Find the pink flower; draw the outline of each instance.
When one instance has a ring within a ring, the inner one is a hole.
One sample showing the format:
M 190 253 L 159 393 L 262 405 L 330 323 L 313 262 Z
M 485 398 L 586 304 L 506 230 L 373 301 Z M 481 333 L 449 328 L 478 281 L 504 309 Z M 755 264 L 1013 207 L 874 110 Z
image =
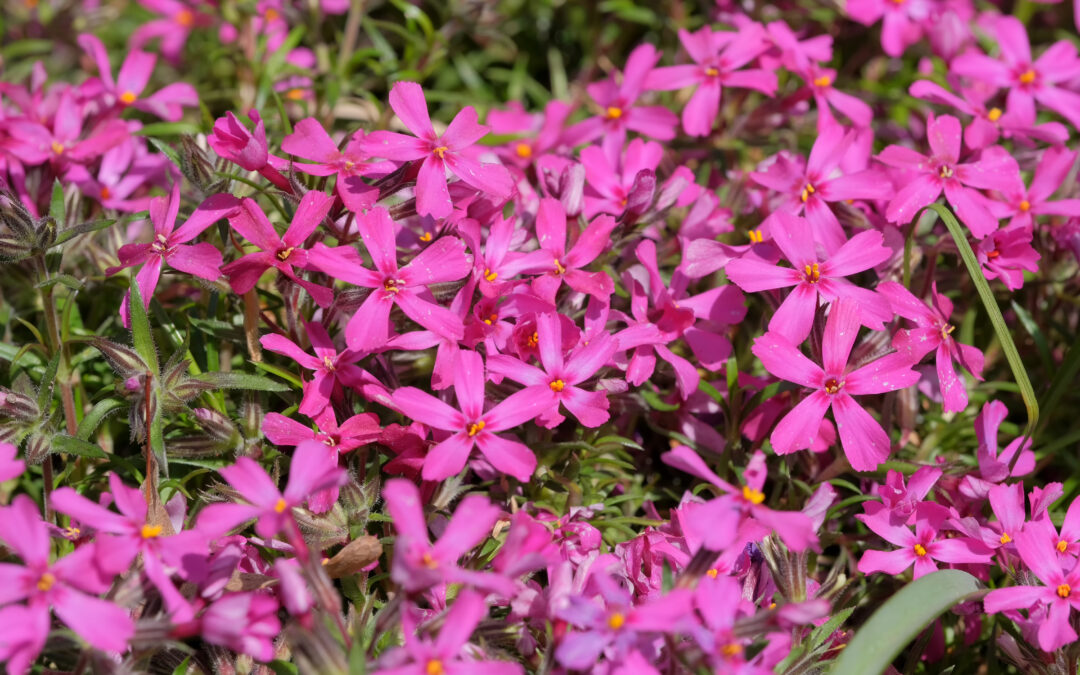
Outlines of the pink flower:
M 198 94 L 190 84 L 177 82 L 170 84 L 149 96 L 141 97 L 152 73 L 157 59 L 155 55 L 136 49 L 129 51 L 114 81 L 110 64 L 104 45 L 98 38 L 90 34 L 80 34 L 77 42 L 94 60 L 106 92 L 111 99 L 110 105 L 120 108 L 131 107 L 148 112 L 168 121 L 179 121 L 183 115 L 183 108 L 199 106 Z
M 281 632 L 281 623 L 277 616 L 279 605 L 274 596 L 263 593 L 233 593 L 224 596 L 210 604 L 200 618 L 199 627 L 202 638 L 209 643 L 226 647 L 264 662 L 272 661 L 275 653 L 274 642 Z
M 543 113 L 533 114 L 526 113 L 520 103 L 510 102 L 508 110 L 493 110 L 489 112 L 486 120 L 495 134 L 527 134 L 511 142 L 497 152 L 505 164 L 524 170 L 539 158 L 562 144 L 563 128 L 568 117 L 573 111 L 573 107 L 564 101 L 552 100 L 546 104 Z
M 292 188 L 288 180 L 278 170 L 286 165 L 284 161 L 269 154 L 265 126 L 257 110 L 251 109 L 247 115 L 255 124 L 254 131 L 249 131 L 236 117 L 231 111 L 215 121 L 212 133 L 207 138 L 208 144 L 218 155 L 236 164 L 247 171 L 257 171 L 280 189 L 292 193 Z
M 818 131 L 823 131 L 829 126 L 838 124 L 832 112 L 832 107 L 844 114 L 858 128 L 868 128 L 873 117 L 873 113 L 869 105 L 853 95 L 840 91 L 835 87 L 836 71 L 810 63 L 796 71 L 806 82 L 815 101 L 818 111 Z
M 515 393 L 485 412 L 484 385 L 486 381 L 483 360 L 477 352 L 464 350 L 458 354 L 453 382 L 460 410 L 452 408 L 444 402 L 417 388 L 404 386 L 393 393 L 393 405 L 413 420 L 454 434 L 432 447 L 424 462 L 423 479 L 432 481 L 445 479 L 459 472 L 465 465 L 474 447 L 499 471 L 526 483 L 537 465 L 532 450 L 520 442 L 500 436 L 494 432 L 510 430 L 532 419 L 552 405 L 551 394 L 541 395 L 527 389 Z
M 993 26 L 1000 50 L 999 58 L 995 59 L 971 50 L 957 57 L 950 65 L 951 71 L 958 75 L 971 78 L 995 87 L 1008 89 L 1007 106 L 1023 120 L 1033 123 L 1036 118 L 1035 102 L 1056 112 L 1069 121 L 1074 129 L 1080 129 L 1080 94 L 1061 86 L 1080 76 L 1080 61 L 1075 45 L 1065 40 L 1056 41 L 1037 59 L 1033 61 L 1027 33 L 1022 22 L 1013 16 L 998 16 Z
M 1030 188 L 1026 188 L 1018 174 L 1012 187 L 1002 192 L 1005 202 L 998 206 L 999 214 L 1012 216 L 1008 227 L 1020 227 L 1029 228 L 1033 226 L 1034 216 L 1041 215 L 1072 216 L 1080 216 L 1080 199 L 1065 199 L 1050 201 L 1049 197 L 1063 185 L 1069 172 L 1076 163 L 1077 153 L 1061 147 L 1052 147 L 1045 150 L 1039 163 L 1035 169 Z
M 549 408 L 542 415 L 539 423 L 551 429 L 565 419 L 559 412 L 560 402 L 585 426 L 593 428 L 601 425 L 609 419 L 607 395 L 604 391 L 589 391 L 577 386 L 591 377 L 609 361 L 618 348 L 617 341 L 607 333 L 602 333 L 570 354 L 568 359 L 564 358 L 562 325 L 559 314 L 545 313 L 537 317 L 536 340 L 543 369 L 530 365 L 510 356 L 497 354 L 488 357 L 488 367 L 491 372 L 526 385 L 523 391 L 547 402 Z
M 29 672 L 33 663 L 44 647 L 50 630 L 50 618 L 48 613 L 22 605 L 10 605 L 0 608 L 0 663 L 6 664 L 7 675 L 19 675 Z
M 297 163 L 296 167 L 302 172 L 316 176 L 336 176 L 335 188 L 345 207 L 354 212 L 364 211 L 372 207 L 379 197 L 379 189 L 364 182 L 363 178 L 376 169 L 386 173 L 393 167 L 370 161 L 364 150 L 365 136 L 363 131 L 359 130 L 352 134 L 344 150 L 340 150 L 320 123 L 315 118 L 306 118 L 296 123 L 293 133 L 285 137 L 282 143 L 282 150 L 297 157 L 313 160 L 318 163 Z
M 722 86 L 756 89 L 769 96 L 774 96 L 777 85 L 776 71 L 760 69 L 741 69 L 770 47 L 763 28 L 758 24 L 750 24 L 736 32 L 715 32 L 707 25 L 693 33 L 679 29 L 680 42 L 695 64 L 656 68 L 646 77 L 645 88 L 656 90 L 674 90 L 697 85 L 696 90 L 682 111 L 682 124 L 686 133 L 695 136 L 708 136 L 718 115 Z
M 333 278 L 373 290 L 347 324 L 345 333 L 350 349 L 370 351 L 382 348 L 389 338 L 388 329 L 390 311 L 395 304 L 410 318 L 438 335 L 457 340 L 464 336 L 463 322 L 457 314 L 435 303 L 427 285 L 458 280 L 470 273 L 473 264 L 461 240 L 451 237 L 442 237 L 426 247 L 407 265 L 399 268 L 395 243 L 395 228 L 386 209 L 377 207 L 357 217 L 361 236 L 376 269 L 372 270 L 365 268 L 355 250 L 347 247 L 329 248 L 319 243 L 311 252 L 311 263 Z
M 1006 227 L 996 231 L 978 243 L 975 252 L 984 274 L 988 280 L 1000 279 L 1009 290 L 1016 290 L 1022 287 L 1024 282 L 1024 270 L 1034 273 L 1039 269 L 1038 262 L 1042 257 L 1031 245 L 1033 235 L 1032 228 L 1021 225 Z
M 943 399 L 945 412 L 960 412 L 967 407 L 968 397 L 964 381 L 956 372 L 953 366 L 954 361 L 960 362 L 977 380 L 982 380 L 981 373 L 984 361 L 982 352 L 974 347 L 957 342 L 952 336 L 955 327 L 947 322 L 953 311 L 953 303 L 946 297 L 937 292 L 936 281 L 932 286 L 932 307 L 928 306 L 900 284 L 895 282 L 884 282 L 877 287 L 878 292 L 887 298 L 893 311 L 904 318 L 915 322 L 916 328 L 898 331 L 893 338 L 893 347 L 902 353 L 907 354 L 913 363 L 918 363 L 928 353 L 936 350 L 936 361 L 939 384 Z
M 944 115 L 939 117 L 931 117 L 928 123 L 927 134 L 932 156 L 923 155 L 902 146 L 890 145 L 877 156 L 878 160 L 890 166 L 905 170 L 909 179 L 888 204 L 886 215 L 889 221 L 905 225 L 913 219 L 918 211 L 936 200 L 943 192 L 959 217 L 969 228 L 974 236 L 980 239 L 997 229 L 997 220 L 985 206 L 985 197 L 974 188 L 985 189 L 1006 190 L 1014 184 L 1019 170 L 1016 162 L 1003 147 L 995 146 L 984 149 L 976 162 L 959 163 L 961 147 L 961 124 L 954 116 Z
M 556 199 L 546 197 L 541 199 L 535 226 L 540 249 L 526 256 L 518 264 L 522 272 L 545 272 L 533 280 L 533 287 L 539 297 L 552 303 L 563 281 L 575 291 L 588 294 L 605 301 L 614 291 L 614 284 L 606 272 L 588 272 L 582 269 L 598 257 L 609 246 L 611 234 L 617 224 L 613 217 L 606 215 L 598 216 L 584 228 L 571 248 L 567 252 L 567 221 L 563 205 Z
M 7 137 L 4 141 L 4 148 L 20 161 L 28 165 L 36 166 L 47 162 L 60 174 L 72 164 L 87 164 L 117 145 L 129 141 L 130 135 L 127 123 L 117 119 L 108 119 L 97 124 L 82 139 L 85 113 L 84 104 L 76 102 L 73 90 L 67 89 L 60 93 L 52 123 L 52 129 L 28 118 L 9 120 L 6 124 Z
M 793 344 L 801 343 L 809 335 L 818 306 L 822 300 L 833 303 L 842 298 L 857 301 L 860 307 L 860 322 L 869 328 L 880 330 L 893 315 L 885 300 L 872 291 L 855 285 L 842 278 L 871 268 L 887 260 L 893 254 L 883 244 L 883 235 L 876 231 L 860 232 L 823 259 L 817 253 L 811 228 L 805 220 L 780 210 L 768 218 L 775 242 L 793 268 L 778 267 L 750 255 L 727 263 L 726 271 L 731 281 L 748 293 L 795 286 L 770 319 L 769 330 L 784 337 Z
M 916 508 L 914 533 L 907 525 L 897 524 L 890 519 L 888 508 L 878 502 L 867 502 L 863 505 L 867 513 L 855 516 L 883 539 L 901 548 L 889 552 L 873 550 L 865 551 L 859 561 L 858 570 L 864 574 L 880 572 L 896 576 L 913 565 L 915 579 L 938 569 L 936 562 L 955 563 L 988 563 L 992 558 L 992 552 L 978 540 L 967 537 L 946 537 L 940 536 L 950 515 L 947 508 L 932 502 L 923 502 Z
M 338 467 L 337 453 L 330 451 L 323 443 L 311 440 L 301 443 L 293 454 L 290 464 L 288 483 L 284 492 L 279 491 L 273 481 L 254 459 L 240 456 L 233 466 L 220 469 L 221 476 L 249 503 L 215 503 L 206 507 L 199 515 L 199 528 L 208 533 L 224 533 L 243 522 L 256 518 L 255 532 L 261 537 L 270 538 L 282 531 L 291 520 L 291 509 L 300 506 L 315 492 L 343 484 L 347 477 L 345 471 Z
M 10 443 L 2 442 L 0 445 L 0 482 L 8 481 L 21 475 L 25 469 L 25 461 L 16 459 L 17 447 Z
M 1047 607 L 1049 611 L 1044 617 L 1039 613 L 1038 644 L 1043 651 L 1052 653 L 1077 640 L 1077 634 L 1070 623 L 1071 609 L 1080 609 L 1080 568 L 1072 560 L 1064 561 L 1054 554 L 1054 550 L 1038 532 L 1025 530 L 1014 537 L 1017 550 L 1025 565 L 1044 585 L 1040 586 L 1021 585 L 992 590 L 983 600 L 985 612 L 996 613 L 1008 610 L 1028 609 L 1032 619 L 1037 616 L 1035 607 Z M 1065 565 L 1071 566 L 1071 571 L 1066 571 Z
M 151 11 L 164 16 L 145 23 L 138 27 L 132 35 L 130 42 L 131 48 L 140 48 L 149 41 L 161 37 L 161 52 L 172 62 L 178 62 L 191 31 L 196 28 L 206 28 L 214 22 L 212 17 L 195 9 L 201 2 L 188 3 L 183 0 L 139 0 L 139 4 Z
M 323 307 L 329 306 L 333 299 L 332 289 L 309 282 L 297 276 L 293 268 L 311 269 L 308 251 L 302 247 L 307 239 L 326 217 L 333 203 L 333 199 L 324 193 L 312 190 L 306 193 L 297 206 L 292 221 L 284 235 L 280 236 L 256 202 L 250 198 L 244 198 L 240 203 L 240 207 L 229 219 L 232 228 L 263 250 L 247 254 L 225 266 L 221 271 L 228 276 L 233 292 L 243 294 L 252 289 L 266 270 L 273 268 L 308 291 L 317 304 Z
M 488 128 L 479 124 L 476 111 L 471 105 L 463 108 L 440 137 L 434 130 L 427 109 L 427 103 L 420 85 L 412 82 L 397 82 L 389 94 L 390 105 L 401 121 L 416 137 L 385 131 L 376 131 L 367 136 L 365 148 L 369 154 L 396 161 L 422 160 L 417 177 L 416 193 L 417 213 L 435 218 L 443 218 L 452 214 L 453 206 L 447 186 L 446 175 L 447 169 L 471 187 L 500 199 L 509 198 L 513 191 L 513 180 L 506 168 L 498 164 L 483 164 L 474 159 L 471 147 L 488 133 Z
M 884 52 L 891 57 L 900 57 L 906 48 L 918 42 L 923 37 L 924 31 L 923 27 L 930 18 L 934 3 L 933 0 L 909 0 L 898 2 L 891 0 L 849 0 L 846 4 L 846 10 L 851 18 L 868 27 L 882 18 L 881 42 Z
M 851 396 L 883 393 L 909 387 L 919 379 L 906 355 L 892 354 L 849 372 L 847 362 L 858 332 L 860 307 L 855 302 L 845 299 L 834 303 L 827 319 L 822 343 L 823 367 L 812 363 L 789 339 L 771 331 L 755 340 L 752 350 L 771 374 L 814 390 L 783 418 L 772 431 L 771 442 L 777 454 L 786 454 L 812 446 L 825 413 L 831 408 L 836 419 L 842 447 L 853 469 L 860 471 L 874 470 L 888 457 L 890 449 L 889 435 Z
M 973 499 L 984 499 L 991 485 L 1003 482 L 1011 477 L 1020 477 L 1030 474 L 1035 468 L 1035 457 L 1031 447 L 1031 439 L 1024 436 L 1012 440 L 999 454 L 998 431 L 1001 424 L 1008 417 L 1008 411 L 1005 405 L 999 401 L 990 401 L 985 404 L 975 420 L 975 432 L 978 443 L 976 452 L 978 463 L 978 475 L 970 474 L 964 477 L 959 488 L 962 493 Z
M 126 651 L 129 640 L 135 633 L 134 623 L 126 610 L 96 596 L 106 591 L 112 583 L 112 577 L 102 571 L 97 562 L 99 551 L 97 545 L 85 545 L 54 563 L 50 563 L 49 528 L 41 519 L 37 507 L 29 497 L 19 494 L 10 506 L 0 509 L 0 539 L 23 560 L 23 564 L 0 563 L 0 605 L 26 600 L 28 613 L 7 611 L 1 616 L 9 621 L 23 617 L 35 631 L 44 629 L 47 635 L 49 623 L 47 618 L 50 605 L 64 623 L 93 647 L 114 652 Z M 46 634 L 28 634 L 27 626 L 11 630 L 17 636 L 22 633 L 24 643 L 43 645 Z
M 640 185 L 641 177 L 655 173 L 663 154 L 663 149 L 659 144 L 634 138 L 623 150 L 621 146 L 612 154 L 597 146 L 589 146 L 581 150 L 580 159 L 585 171 L 586 184 L 584 214 L 591 219 L 602 213 L 618 216 L 626 212 L 629 201 Z
M 107 269 L 105 274 L 112 275 L 130 266 L 143 265 L 135 276 L 145 308 L 149 308 L 164 262 L 174 268 L 200 278 L 213 281 L 221 276 L 222 253 L 213 245 L 207 242 L 192 244 L 188 243 L 217 221 L 235 214 L 240 204 L 231 194 L 217 194 L 207 198 L 178 229 L 176 223 L 181 202 L 179 182 L 174 182 L 169 198 L 157 197 L 150 202 L 149 216 L 154 229 L 154 242 L 143 244 L 126 244 L 118 250 L 120 265 Z M 125 327 L 130 327 L 130 292 L 125 295 L 120 308 Z

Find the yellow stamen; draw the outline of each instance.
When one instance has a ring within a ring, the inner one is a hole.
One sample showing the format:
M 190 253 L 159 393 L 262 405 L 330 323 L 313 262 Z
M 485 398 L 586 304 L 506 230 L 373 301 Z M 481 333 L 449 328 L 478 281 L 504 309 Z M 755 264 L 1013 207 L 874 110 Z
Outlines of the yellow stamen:
M 493 271 L 489 268 L 485 268 L 483 276 L 486 281 L 490 282 L 494 282 L 498 277 L 498 273 Z
M 174 20 L 182 26 L 188 27 L 194 24 L 194 13 L 188 9 L 183 9 L 175 15 Z
M 620 107 L 609 106 L 606 110 L 606 117 L 609 119 L 616 120 L 622 117 L 623 111 Z
M 1012 538 L 1009 536 L 1007 532 L 1003 532 L 999 540 L 1001 544 L 1005 545 L 1011 542 Z
M 989 120 L 993 122 L 997 122 L 1002 116 L 1003 112 L 1000 108 L 994 107 L 988 111 L 987 116 Z
M 718 570 L 715 568 L 711 568 L 705 573 L 711 578 L 717 578 L 718 574 Z
M 102 200 L 107 200 L 111 198 L 111 192 L 110 188 L 106 186 L 102 186 L 99 194 Z
M 820 279 L 820 267 L 818 263 L 814 263 L 812 264 L 808 264 L 804 266 L 804 279 L 809 283 L 817 283 Z
M 566 269 L 559 260 L 555 260 L 554 263 L 555 271 L 557 275 L 561 275 L 565 273 Z
M 619 630 L 624 625 L 626 620 L 624 615 L 619 612 L 614 612 L 608 619 L 608 626 L 613 630 Z
M 745 500 L 756 505 L 763 503 L 765 496 L 762 491 L 754 489 L 748 486 L 743 486 L 742 491 L 742 495 Z
M 927 550 L 923 545 L 919 544 L 914 544 L 914 550 L 915 554 L 920 557 L 923 557 L 927 555 Z
M 479 421 L 469 425 L 467 431 L 469 437 L 474 437 L 484 429 L 487 424 L 483 421 Z
M 402 285 L 404 283 L 399 280 L 389 279 L 384 280 L 384 290 L 391 293 L 397 293 L 400 289 L 399 284 Z
M 565 387 L 565 382 L 561 379 L 557 379 L 548 384 L 551 390 L 557 393 L 563 391 Z
M 130 91 L 125 91 L 120 95 L 119 100 L 125 105 L 130 105 L 135 102 L 136 98 L 136 94 Z
M 302 100 L 305 96 L 305 91 L 300 88 L 291 88 L 286 91 L 285 97 L 289 100 L 296 101 Z
M 287 508 L 287 502 L 283 498 L 279 498 L 274 506 L 274 511 L 279 514 L 284 512 Z
M 64 145 L 59 142 L 54 140 L 51 144 L 51 149 L 53 153 L 59 155 L 63 153 L 65 149 Z
M 939 176 L 942 178 L 951 178 L 954 174 L 954 170 L 950 166 L 944 165 L 939 169 Z
M 51 572 L 45 572 L 39 579 L 36 585 L 39 591 L 45 592 L 50 590 L 57 580 Z
M 277 252 L 277 258 L 282 261 L 287 261 L 290 256 L 295 249 L 295 247 L 288 247 Z
M 816 191 L 812 184 L 807 183 L 801 193 L 801 201 L 806 202 L 811 194 L 815 193 Z
M 69 526 L 63 532 L 64 536 L 69 539 L 75 539 L 79 537 L 82 531 L 77 527 Z
M 422 557 L 421 561 L 424 566 L 429 569 L 436 569 L 439 565 L 437 560 L 435 560 L 429 552 L 425 552 Z
M 1056 592 L 1058 596 L 1064 599 L 1069 597 L 1071 594 L 1071 588 L 1069 584 L 1062 584 L 1057 587 Z
M 538 332 L 535 331 L 528 337 L 527 342 L 528 346 L 534 348 L 538 346 Z
M 425 232 L 420 235 L 419 239 L 424 242 L 428 242 L 432 241 L 433 237 L 430 232 Z
M 727 643 L 721 649 L 721 654 L 727 658 L 733 658 L 738 656 L 742 653 L 743 649 L 740 644 L 732 643 Z
M 323 357 L 323 367 L 328 371 L 333 372 L 337 369 L 334 362 L 328 355 Z
M 163 529 L 161 525 L 154 525 L 144 524 L 141 529 L 141 537 L 144 539 L 150 539 L 158 537 L 161 533 Z
M 524 142 L 519 142 L 515 147 L 515 152 L 518 157 L 522 159 L 527 159 L 531 158 L 533 151 L 530 145 Z
M 486 324 L 490 326 L 493 322 L 497 321 L 498 317 L 497 314 L 492 313 L 494 314 L 488 315 L 490 316 L 482 321 Z
M 1065 553 L 1068 547 L 1068 543 L 1064 540 L 1059 540 L 1056 545 L 1056 550 L 1060 553 Z
M 763 235 L 760 229 L 756 230 L 752 229 L 748 231 L 748 237 L 752 243 L 763 243 Z
M 823 75 L 818 77 L 813 80 L 813 84 L 818 87 L 829 87 L 832 82 L 832 78 L 827 75 Z
M 268 8 L 265 12 L 264 17 L 267 22 L 271 22 L 276 21 L 280 17 L 280 13 L 276 9 L 272 8 Z
M 827 394 L 836 394 L 844 385 L 843 381 L 840 381 L 835 378 L 829 378 L 825 383 L 824 388 Z
M 941 329 L 941 333 L 942 339 L 948 339 L 948 336 L 955 331 L 955 326 L 948 324 L 944 324 Z
M 711 67 L 706 68 L 705 73 L 708 77 L 717 77 L 719 73 L 718 69 Z
M 438 146 L 432 151 L 438 158 L 443 159 L 445 154 L 448 150 L 448 146 Z
M 1029 69 L 1027 71 L 1020 75 L 1019 80 L 1022 84 L 1031 84 L 1036 79 L 1036 75 L 1035 70 Z
M 1028 212 L 1030 210 L 1031 206 L 1030 202 L 1025 199 L 1020 202 L 1019 207 L 1020 211 L 1024 212 Z
M 440 660 L 432 659 L 426 663 L 425 670 L 425 675 L 443 675 L 445 671 Z

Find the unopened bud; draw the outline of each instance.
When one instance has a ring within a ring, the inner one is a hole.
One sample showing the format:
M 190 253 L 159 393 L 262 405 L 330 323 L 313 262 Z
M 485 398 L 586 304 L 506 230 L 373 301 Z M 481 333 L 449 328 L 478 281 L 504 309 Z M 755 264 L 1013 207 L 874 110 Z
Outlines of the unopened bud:
M 324 569 L 329 577 L 333 579 L 342 578 L 354 574 L 379 559 L 382 553 L 382 547 L 378 537 L 366 535 L 353 540 L 340 551 L 324 563 Z
M 194 411 L 194 416 L 202 428 L 212 437 L 222 441 L 228 441 L 233 439 L 238 435 L 235 427 L 229 419 L 217 411 L 206 408 L 196 408 Z
M 40 411 L 36 402 L 33 398 L 8 390 L 0 389 L 0 416 L 26 422 L 37 420 L 40 416 Z

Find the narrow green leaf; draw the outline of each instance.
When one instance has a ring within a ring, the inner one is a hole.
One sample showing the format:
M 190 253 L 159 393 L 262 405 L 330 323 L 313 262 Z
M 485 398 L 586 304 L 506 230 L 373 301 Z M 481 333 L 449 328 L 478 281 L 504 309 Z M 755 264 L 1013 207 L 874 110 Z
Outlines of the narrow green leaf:
M 1056 409 L 1065 393 L 1075 387 L 1075 380 L 1080 369 L 1080 340 L 1073 343 L 1062 362 L 1054 371 L 1054 376 L 1049 388 L 1044 397 L 1041 406 L 1044 417 L 1043 422 L 1040 426 L 1040 432 L 1045 429 L 1046 423 Z
M 190 664 L 191 656 L 189 655 L 174 669 L 172 675 L 186 675 L 190 668 Z
M 972 598 L 982 592 L 978 580 L 970 574 L 957 570 L 938 570 L 910 583 L 884 603 L 856 633 L 853 639 L 839 655 L 832 670 L 832 675 L 873 675 L 883 673 L 901 651 L 940 614 L 959 603 Z
M 49 215 L 56 223 L 58 227 L 62 227 L 66 221 L 66 207 L 64 199 L 64 192 L 63 187 L 58 178 L 54 183 L 50 201 Z
M 157 150 L 163 154 L 174 164 L 179 168 L 182 168 L 182 162 L 176 149 L 172 147 L 168 144 L 156 138 L 151 137 L 147 139 Z
M 130 284 L 130 299 L 129 304 L 133 346 L 154 376 L 160 375 L 156 347 L 154 343 L 148 318 L 135 275 L 132 273 Z
M 931 204 L 928 208 L 939 216 L 945 224 L 953 238 L 963 261 L 972 279 L 993 326 L 1021 394 L 1027 411 L 1028 423 L 1025 435 L 1030 436 L 1038 423 L 1039 415 L 1039 406 L 1022 360 L 992 292 L 973 251 L 961 226 L 949 209 L 940 204 Z
M 1041 330 L 1028 311 L 1018 304 L 1015 299 L 1010 301 L 1010 306 L 1016 314 L 1024 328 L 1031 336 L 1039 353 L 1042 364 L 1047 372 L 1053 372 L 1053 361 L 1044 335 Z
M 287 391 L 291 388 L 284 384 L 259 375 L 235 371 L 227 372 L 214 372 L 204 373 L 193 378 L 218 388 L 276 392 L 281 391 Z
M 42 411 L 48 411 L 51 406 L 52 394 L 59 366 L 61 351 L 58 349 L 46 366 L 46 369 L 39 383 L 37 402 L 38 409 Z
M 71 275 L 65 274 L 61 274 L 50 278 L 35 285 L 36 289 L 53 287 L 59 284 L 74 290 L 79 290 L 83 287 L 83 283 Z
M 52 439 L 52 446 L 54 451 L 65 454 L 94 458 L 106 458 L 109 456 L 97 445 L 81 439 L 63 434 L 57 434 Z
M 89 440 L 90 436 L 97 430 L 106 417 L 118 410 L 125 407 L 125 403 L 117 399 L 107 398 L 95 404 L 91 410 L 87 412 L 78 426 L 76 433 L 76 437 L 82 440 Z
M 77 236 L 106 229 L 116 223 L 117 219 L 102 219 L 79 224 L 65 229 L 59 233 L 50 248 L 54 248 L 63 244 Z

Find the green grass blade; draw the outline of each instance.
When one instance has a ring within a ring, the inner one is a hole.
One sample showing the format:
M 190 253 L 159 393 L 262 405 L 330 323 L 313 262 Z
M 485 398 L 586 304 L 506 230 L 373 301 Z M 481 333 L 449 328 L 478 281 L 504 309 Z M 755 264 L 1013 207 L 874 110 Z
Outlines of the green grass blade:
M 154 377 L 160 375 L 156 348 L 152 335 L 147 313 L 143 302 L 135 275 L 131 274 L 130 291 L 131 295 L 129 304 L 131 319 L 131 326 L 134 349 L 147 365 Z
M 883 604 L 857 632 L 852 640 L 840 654 L 831 672 L 832 675 L 873 675 L 882 673 L 913 639 L 943 612 L 981 592 L 978 580 L 970 574 L 957 570 L 942 570 L 928 574 L 907 585 Z

